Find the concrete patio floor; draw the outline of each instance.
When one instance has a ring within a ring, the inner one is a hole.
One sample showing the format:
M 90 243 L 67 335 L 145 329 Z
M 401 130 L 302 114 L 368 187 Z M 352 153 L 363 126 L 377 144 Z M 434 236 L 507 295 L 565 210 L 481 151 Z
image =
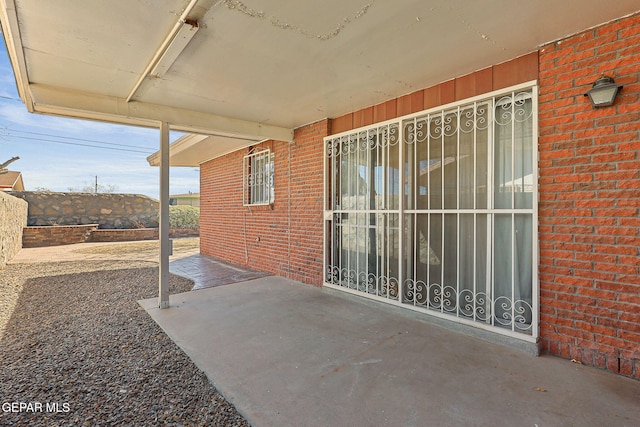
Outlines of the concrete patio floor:
M 517 350 L 444 329 L 429 322 L 424 316 L 332 290 L 313 287 L 278 277 L 264 277 L 226 286 L 219 286 L 170 296 L 171 308 L 158 310 L 156 298 L 139 302 L 153 318 L 208 376 L 218 390 L 255 426 L 636 426 L 640 425 L 640 382 L 550 356 L 536 357 Z

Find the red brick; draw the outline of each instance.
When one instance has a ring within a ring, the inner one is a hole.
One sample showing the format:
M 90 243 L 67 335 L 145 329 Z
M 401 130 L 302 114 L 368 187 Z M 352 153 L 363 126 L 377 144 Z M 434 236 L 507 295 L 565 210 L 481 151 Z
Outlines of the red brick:
M 640 188 L 640 180 L 634 179 L 635 180 L 631 180 L 618 182 L 618 188 L 625 189 L 623 188 L 630 189 L 635 189 Z
M 634 366 L 634 362 L 630 360 L 622 359 L 620 361 L 620 369 L 619 373 L 622 375 L 627 376 L 631 376 L 633 373 Z

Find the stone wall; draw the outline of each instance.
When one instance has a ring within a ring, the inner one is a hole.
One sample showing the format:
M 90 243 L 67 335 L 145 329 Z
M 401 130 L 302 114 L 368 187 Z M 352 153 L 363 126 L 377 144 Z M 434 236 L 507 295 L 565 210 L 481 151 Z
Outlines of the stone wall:
M 29 226 L 73 225 L 98 224 L 100 229 L 120 229 L 150 227 L 151 228 L 158 227 L 158 201 L 147 196 L 131 194 L 84 193 L 32 192 L 10 192 L 13 196 L 23 199 L 28 202 L 28 217 L 27 221 Z
M 27 215 L 28 207 L 25 201 L 12 196 L 4 192 L 0 191 L 0 269 L 4 268 L 6 264 L 22 247 L 22 239 L 23 229 L 27 223 Z

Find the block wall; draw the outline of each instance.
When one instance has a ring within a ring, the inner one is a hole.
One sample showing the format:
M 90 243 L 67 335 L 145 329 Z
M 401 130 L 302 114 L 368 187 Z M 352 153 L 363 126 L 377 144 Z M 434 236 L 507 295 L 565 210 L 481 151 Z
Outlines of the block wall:
M 634 15 L 584 32 L 541 48 L 539 55 L 539 195 L 540 286 L 541 290 L 541 335 L 544 352 L 640 379 L 640 101 L 640 15 Z M 584 94 L 603 72 L 625 86 L 612 107 L 594 109 Z

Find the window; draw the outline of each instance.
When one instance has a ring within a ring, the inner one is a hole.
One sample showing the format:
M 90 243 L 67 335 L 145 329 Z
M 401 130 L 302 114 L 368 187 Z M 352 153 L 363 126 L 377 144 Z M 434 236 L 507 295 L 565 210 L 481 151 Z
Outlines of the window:
M 438 110 L 429 110 L 368 127 L 325 138 L 326 174 L 325 221 L 325 284 L 351 292 L 531 341 L 537 339 L 537 280 L 536 197 L 537 193 L 536 118 L 536 87 L 523 85 L 508 92 L 498 92 Z
M 243 206 L 260 205 L 268 205 L 273 203 L 274 199 L 274 156 L 269 149 L 252 153 L 243 157 Z

